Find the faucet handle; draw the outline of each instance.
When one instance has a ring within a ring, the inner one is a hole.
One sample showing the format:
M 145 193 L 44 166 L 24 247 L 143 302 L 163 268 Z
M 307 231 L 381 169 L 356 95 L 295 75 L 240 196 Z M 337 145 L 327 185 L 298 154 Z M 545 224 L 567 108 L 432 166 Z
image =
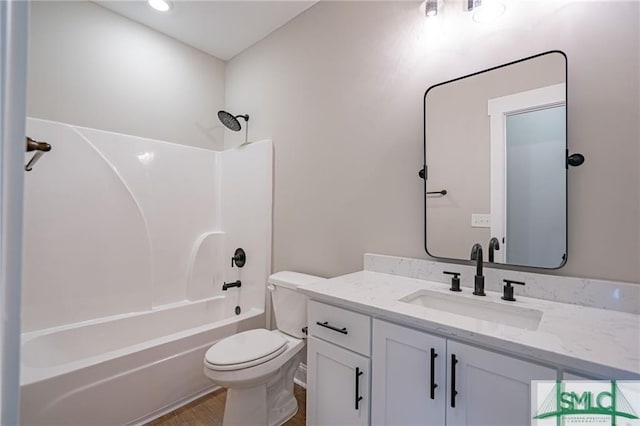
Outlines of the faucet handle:
M 454 272 L 444 271 L 443 274 L 445 274 L 452 275 L 450 291 L 459 292 L 461 291 L 460 284 L 460 280 L 459 276 L 462 274 L 458 272 Z
M 241 248 L 237 248 L 234 253 L 234 255 L 231 259 L 231 266 L 233 269 L 234 263 L 237 267 L 241 268 L 245 265 L 246 261 L 246 255 L 245 251 Z
M 514 301 L 516 300 L 513 294 L 514 294 L 514 290 L 512 286 L 512 284 L 525 285 L 525 282 L 506 279 L 502 281 L 506 283 L 503 288 L 503 294 L 502 299 L 508 301 Z

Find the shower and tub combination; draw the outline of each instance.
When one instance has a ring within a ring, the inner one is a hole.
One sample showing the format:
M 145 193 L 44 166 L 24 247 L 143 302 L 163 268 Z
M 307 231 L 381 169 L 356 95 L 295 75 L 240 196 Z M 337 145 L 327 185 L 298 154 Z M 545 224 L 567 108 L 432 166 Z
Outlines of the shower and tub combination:
M 270 272 L 272 180 L 272 142 L 263 141 L 220 152 L 36 119 L 28 119 L 27 134 L 35 140 L 46 141 L 53 147 L 25 178 L 24 254 L 21 419 L 24 424 L 137 424 L 151 419 L 211 390 L 213 385 L 203 373 L 202 360 L 207 349 L 218 340 L 241 331 L 265 326 L 265 286 Z M 243 264 L 234 261 L 240 247 L 246 253 Z M 241 281 L 241 287 L 224 285 Z

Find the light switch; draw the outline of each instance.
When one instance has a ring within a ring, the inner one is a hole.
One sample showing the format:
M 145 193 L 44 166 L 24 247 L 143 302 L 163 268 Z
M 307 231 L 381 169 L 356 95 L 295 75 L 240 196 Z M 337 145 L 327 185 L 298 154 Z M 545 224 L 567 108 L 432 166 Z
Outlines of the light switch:
M 471 226 L 473 227 L 484 228 L 490 228 L 491 226 L 491 215 L 489 214 L 472 214 L 471 222 Z

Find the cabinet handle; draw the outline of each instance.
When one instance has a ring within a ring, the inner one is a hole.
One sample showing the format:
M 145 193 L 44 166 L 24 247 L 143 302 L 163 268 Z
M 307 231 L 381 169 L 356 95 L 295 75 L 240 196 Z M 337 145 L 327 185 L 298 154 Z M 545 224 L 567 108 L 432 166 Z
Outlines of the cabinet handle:
M 435 382 L 435 358 L 438 356 L 434 348 L 431 348 L 430 369 L 430 376 L 431 374 L 430 383 L 430 397 L 432 400 L 435 399 L 435 390 L 438 386 Z
M 330 325 L 329 326 L 328 321 L 326 321 L 322 323 L 318 321 L 315 323 L 318 325 L 343 334 L 348 334 L 346 327 L 344 327 L 341 329 L 338 328 Z
M 451 356 L 451 407 L 455 409 L 455 400 L 456 396 L 458 393 L 456 389 L 456 365 L 458 362 L 454 353 Z
M 363 398 L 363 397 L 359 395 L 359 378 L 363 373 L 364 372 L 360 371 L 359 367 L 356 367 L 355 372 L 355 410 L 359 410 L 359 403 Z

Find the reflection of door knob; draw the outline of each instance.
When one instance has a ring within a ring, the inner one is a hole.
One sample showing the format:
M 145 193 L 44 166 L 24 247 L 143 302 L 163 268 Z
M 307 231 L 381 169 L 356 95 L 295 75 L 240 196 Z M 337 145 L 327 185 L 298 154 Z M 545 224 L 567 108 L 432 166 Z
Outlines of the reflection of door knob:
M 245 265 L 246 261 L 246 255 L 243 249 L 241 248 L 237 248 L 234 253 L 234 255 L 232 258 L 231 267 L 233 267 L 235 262 L 236 266 L 241 268 Z
M 585 158 L 582 154 L 576 153 L 567 157 L 567 164 L 575 167 L 579 166 L 583 164 L 585 160 Z

